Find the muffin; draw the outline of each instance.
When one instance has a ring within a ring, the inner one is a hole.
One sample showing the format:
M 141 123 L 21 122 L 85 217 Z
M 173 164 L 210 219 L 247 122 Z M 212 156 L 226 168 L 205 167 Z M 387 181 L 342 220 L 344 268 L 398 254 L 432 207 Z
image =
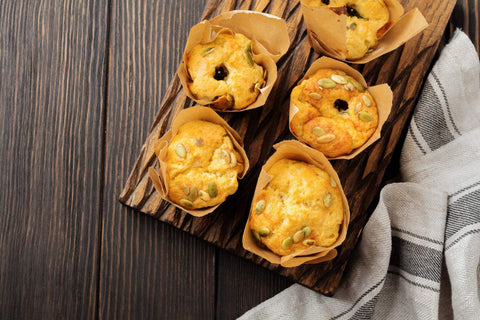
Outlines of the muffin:
M 340 15 L 346 15 L 346 49 L 347 47 L 346 58 L 349 60 L 355 60 L 363 57 L 377 45 L 378 41 L 388 30 L 392 24 L 388 7 L 383 0 L 304 0 L 304 3 L 310 6 L 323 6 L 330 7 L 332 11 Z
M 373 134 L 376 130 L 378 125 L 378 112 L 376 102 L 370 93 L 358 82 L 343 71 L 331 69 L 319 69 L 312 75 L 304 80 L 291 91 L 291 102 L 298 110 L 290 121 L 290 130 L 299 140 L 308 144 L 331 158 L 349 154 L 354 150 L 362 146 Z
M 166 182 L 168 186 L 168 198 L 173 202 L 189 210 L 215 206 L 224 201 L 230 195 L 236 192 L 238 187 L 237 176 L 243 172 L 244 168 L 242 157 L 235 149 L 231 139 L 224 128 L 220 125 L 202 120 L 194 120 L 183 124 L 168 145 L 165 159 L 166 167 Z
M 281 256 L 285 256 L 308 248 L 312 246 L 328 247 L 335 243 L 339 235 L 344 215 L 341 191 L 334 180 L 327 172 L 320 168 L 302 161 L 287 159 L 280 159 L 267 172 L 273 178 L 266 187 L 259 193 L 252 203 L 249 222 L 250 229 L 255 238 L 262 243 L 273 252 Z
M 211 106 L 216 109 L 225 110 L 229 109 L 238 110 L 244 109 L 256 100 L 265 82 L 264 71 L 263 67 L 255 63 L 252 55 L 251 40 L 242 34 L 219 33 L 213 41 L 208 43 L 195 45 L 186 55 L 185 60 L 186 66 L 190 80 L 188 84 L 189 89 L 196 99 L 212 101 Z

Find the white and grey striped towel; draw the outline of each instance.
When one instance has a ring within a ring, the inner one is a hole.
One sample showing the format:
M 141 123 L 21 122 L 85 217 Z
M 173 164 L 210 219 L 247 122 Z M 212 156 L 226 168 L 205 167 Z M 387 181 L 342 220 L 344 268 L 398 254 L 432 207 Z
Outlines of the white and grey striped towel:
M 428 77 L 412 119 L 401 156 L 401 170 L 403 182 L 388 185 L 381 191 L 379 204 L 366 226 L 361 240 L 346 272 L 343 280 L 334 297 L 326 297 L 299 285 L 294 285 L 244 314 L 241 319 L 480 319 L 480 94 L 480 66 L 478 56 L 471 42 L 463 32 L 457 30 L 450 44 L 446 46 Z

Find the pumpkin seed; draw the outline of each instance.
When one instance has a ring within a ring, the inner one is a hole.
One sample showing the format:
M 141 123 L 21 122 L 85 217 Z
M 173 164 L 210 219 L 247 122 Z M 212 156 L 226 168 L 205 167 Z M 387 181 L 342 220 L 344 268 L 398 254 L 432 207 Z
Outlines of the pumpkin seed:
M 359 102 L 355 107 L 355 112 L 359 112 L 362 106 L 361 102 L 360 104 Z
M 357 26 L 356 23 L 353 23 L 349 25 L 349 29 L 351 30 L 355 30 L 356 26 Z
M 310 246 L 315 244 L 315 240 L 311 239 L 307 239 L 303 241 L 303 244 L 307 246 Z
M 333 76 L 332 74 L 330 78 L 334 81 L 339 84 L 347 84 L 347 80 L 343 76 L 337 75 L 334 74 Z
M 183 189 L 184 193 L 188 196 L 190 192 L 190 190 L 188 186 L 184 186 Z
M 322 97 L 322 95 L 318 93 L 313 92 L 309 94 L 310 97 L 315 100 L 320 100 Z
M 260 214 L 265 208 L 265 204 L 266 206 L 265 200 L 261 199 L 263 200 L 258 201 L 255 207 L 255 212 L 256 214 Z
M 350 82 L 344 85 L 345 89 L 349 91 L 353 91 L 354 89 L 353 83 L 352 85 Z
M 210 182 L 208 185 L 208 193 L 211 198 L 215 198 L 216 197 L 218 193 L 217 186 L 214 182 Z
M 363 92 L 365 91 L 365 88 L 358 82 L 352 79 L 348 78 L 347 77 L 347 81 L 350 83 L 356 88 L 360 91 Z
M 336 139 L 336 136 L 333 134 L 326 134 L 316 139 L 316 142 L 321 144 L 326 143 L 332 142 L 332 141 Z
M 327 88 L 334 88 L 336 85 L 335 81 L 332 80 L 328 78 L 321 78 L 323 79 L 319 79 L 317 82 L 320 87 Z
M 318 136 L 318 137 L 322 136 L 326 134 L 325 130 L 319 127 L 313 127 L 312 131 L 314 135 Z
M 224 162 L 230 163 L 231 159 L 230 160 L 230 155 L 226 150 L 222 149 L 221 150 L 221 157 L 226 161 Z
M 237 164 L 237 159 L 234 153 L 232 151 L 230 154 L 231 163 L 230 161 L 232 167 L 235 167 Z
M 332 176 L 330 179 L 330 183 L 332 187 L 336 187 L 337 185 L 334 179 L 333 178 Z
M 209 47 L 211 48 L 208 48 L 201 53 L 202 56 L 205 56 L 214 51 L 215 48 L 213 47 Z
M 294 243 L 298 243 L 298 242 L 302 241 L 305 235 L 305 234 L 303 230 L 299 230 L 301 231 L 298 231 L 294 234 L 293 239 Z
M 251 229 L 252 234 L 257 241 L 261 242 L 260 236 L 259 233 L 252 229 L 252 231 Z
M 270 230 L 269 229 L 265 227 L 261 227 L 258 231 L 258 234 L 263 237 L 268 236 L 270 234 Z
M 303 230 L 305 237 L 307 237 L 311 234 L 311 230 L 310 227 L 305 227 L 301 230 Z
M 341 111 L 343 112 L 339 112 L 339 115 L 344 118 L 349 118 L 350 116 L 348 112 L 346 111 Z
M 370 99 L 365 95 L 364 96 L 363 94 L 362 99 L 366 106 L 371 106 L 372 103 Z
M 206 192 L 202 190 L 201 191 L 200 189 L 199 194 L 200 199 L 206 202 L 210 200 L 211 199 L 207 192 Z
M 180 145 L 177 145 L 175 150 L 178 157 L 182 158 L 186 158 L 186 151 L 185 147 L 181 144 L 178 144 Z
M 204 143 L 203 138 L 198 138 L 200 139 L 195 139 L 195 144 L 200 147 L 204 145 Z
M 331 205 L 332 201 L 332 197 L 331 193 L 327 193 L 324 197 L 323 200 L 323 204 L 324 202 L 325 207 L 329 208 Z
M 246 49 L 244 51 L 244 56 L 250 66 L 253 66 L 254 64 L 251 53 L 251 43 L 250 41 L 247 45 Z
M 359 119 L 366 122 L 372 121 L 373 119 L 372 115 L 366 112 L 359 112 L 358 115 Z
M 284 249 L 288 249 L 292 246 L 293 242 L 292 238 L 290 237 L 286 238 L 282 243 L 282 248 Z
M 182 207 L 186 207 L 190 208 L 193 207 L 193 203 L 190 201 L 186 199 L 181 199 L 180 201 L 180 205 L 184 206 Z
M 190 192 L 188 196 L 189 200 L 192 202 L 194 202 L 198 196 L 198 189 L 196 187 L 192 187 L 191 189 L 190 187 Z

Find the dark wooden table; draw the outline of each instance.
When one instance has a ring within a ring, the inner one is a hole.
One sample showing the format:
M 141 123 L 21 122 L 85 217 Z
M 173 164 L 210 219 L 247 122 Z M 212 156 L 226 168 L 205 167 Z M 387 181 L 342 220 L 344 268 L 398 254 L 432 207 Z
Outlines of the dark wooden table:
M 138 154 L 180 60 L 189 29 L 200 20 L 206 0 L 124 0 L 82 0 L 72 1 L 50 0 L 1 0 L 0 5 L 0 180 L 2 184 L 0 195 L 0 319 L 140 318 L 145 319 L 232 319 L 292 284 L 284 278 L 149 217 L 122 206 L 118 201 L 118 196 Z M 479 50 L 479 1 L 458 0 L 444 38 L 447 42 L 456 26 L 463 28 Z M 397 170 L 394 159 L 390 174 Z

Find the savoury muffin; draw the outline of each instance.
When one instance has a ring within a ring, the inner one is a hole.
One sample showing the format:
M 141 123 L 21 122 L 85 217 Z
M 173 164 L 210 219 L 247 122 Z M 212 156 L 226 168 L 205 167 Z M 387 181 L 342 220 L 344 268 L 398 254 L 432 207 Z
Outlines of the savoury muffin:
M 204 44 L 199 44 L 193 47 L 191 51 L 187 54 L 185 60 L 189 76 L 191 80 L 188 85 L 190 90 L 196 99 L 213 101 L 211 104 L 213 108 L 222 110 L 229 109 L 240 110 L 245 108 L 254 102 L 259 94 L 261 89 L 265 82 L 263 68 L 254 62 L 252 55 L 251 42 L 248 38 L 243 35 L 238 33 L 234 34 L 220 33 L 212 42 Z
M 363 145 L 374 133 L 378 124 L 378 115 L 377 106 L 371 94 L 358 82 L 343 71 L 330 69 L 319 69 L 315 74 L 304 80 L 292 90 L 291 101 L 298 110 L 290 121 L 290 130 L 299 140 L 308 144 L 331 158 L 346 155 Z
M 312 246 L 318 246 L 327 247 L 335 243 L 338 237 L 343 220 L 344 212 L 341 191 L 331 176 L 325 171 L 313 165 L 301 161 L 286 159 L 281 159 L 272 166 L 268 172 L 272 179 L 253 201 L 250 214 L 249 226 L 255 238 L 275 253 L 281 256 L 285 256 Z
M 347 52 L 346 56 L 348 60 L 355 60 L 361 58 L 377 45 L 379 39 L 382 38 L 391 25 L 389 10 L 383 0 L 304 0 L 306 4 L 312 6 L 326 6 L 338 14 L 347 15 L 346 32 L 346 40 Z
M 230 195 L 236 192 L 238 186 L 237 177 L 244 169 L 242 156 L 235 150 L 231 139 L 224 128 L 217 124 L 201 120 L 193 120 L 182 125 L 167 147 L 167 154 L 165 158 L 168 189 L 168 196 L 170 200 L 188 209 L 196 209 L 214 206 L 224 201 Z

